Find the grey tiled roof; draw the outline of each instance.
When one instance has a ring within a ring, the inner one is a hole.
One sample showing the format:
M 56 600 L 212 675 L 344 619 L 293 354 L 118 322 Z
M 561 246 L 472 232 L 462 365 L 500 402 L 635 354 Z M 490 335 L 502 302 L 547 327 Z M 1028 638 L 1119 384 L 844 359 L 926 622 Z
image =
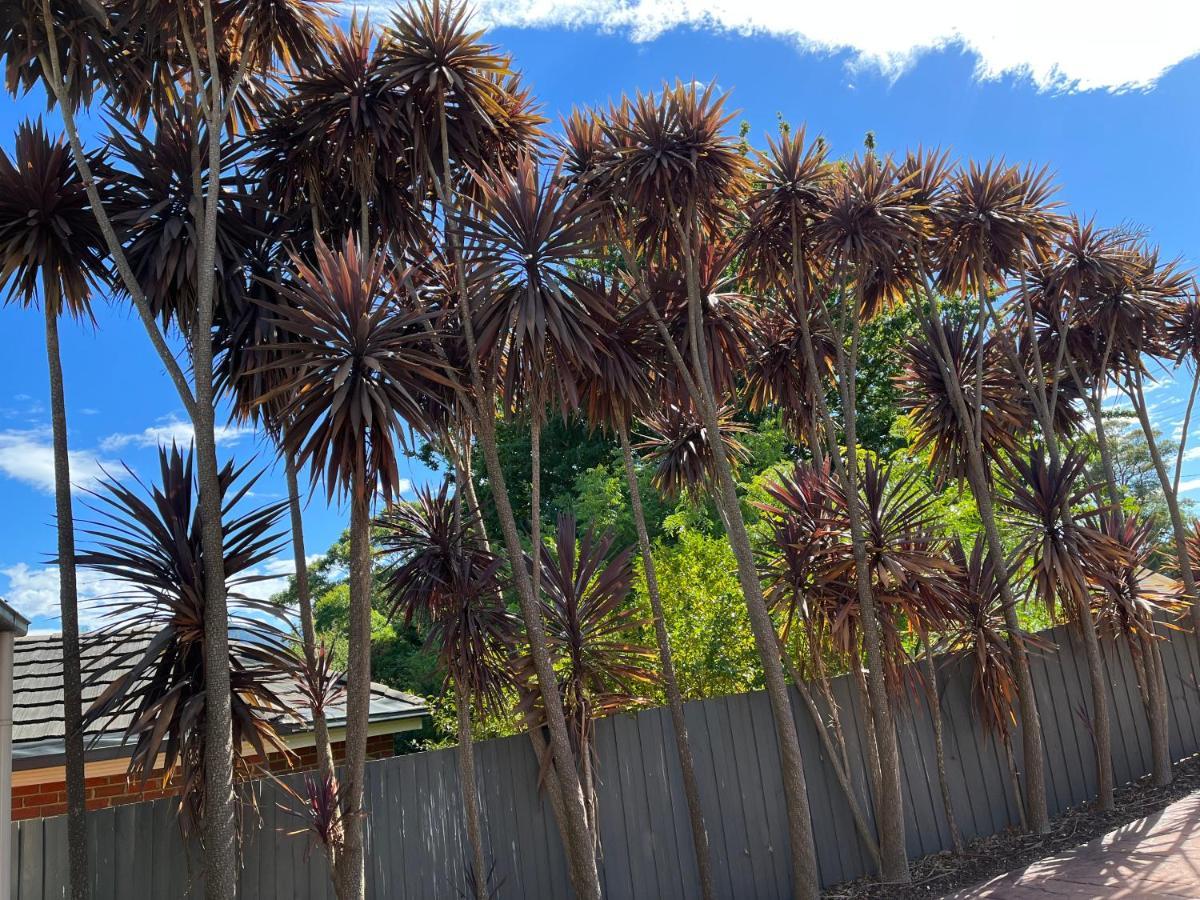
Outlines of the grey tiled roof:
M 63 751 L 64 719 L 62 674 L 62 643 L 60 634 L 38 634 L 16 639 L 14 643 L 13 740 L 14 764 L 21 768 L 55 764 Z M 87 634 L 81 636 L 81 667 L 83 682 L 83 704 L 85 711 L 105 688 L 133 663 L 150 642 L 151 631 Z M 370 716 L 372 722 L 394 721 L 421 717 L 429 712 L 422 698 L 373 683 Z M 107 756 L 120 755 L 122 739 L 131 717 L 123 715 L 111 720 L 103 719 L 88 727 L 89 755 Z M 297 709 L 302 705 L 295 687 L 286 679 L 281 679 L 272 689 L 287 705 Z M 279 717 L 279 731 L 304 731 L 308 728 L 291 717 Z M 328 712 L 329 726 L 336 728 L 344 725 L 345 707 L 333 707 Z M 107 661 L 127 656 L 124 666 L 104 672 Z

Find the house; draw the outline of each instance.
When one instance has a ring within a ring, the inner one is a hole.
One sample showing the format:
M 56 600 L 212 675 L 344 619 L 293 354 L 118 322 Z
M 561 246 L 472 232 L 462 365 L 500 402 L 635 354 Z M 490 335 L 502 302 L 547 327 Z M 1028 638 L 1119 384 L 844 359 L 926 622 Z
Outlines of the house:
M 62 642 L 59 634 L 36 634 L 14 639 L 11 812 L 13 820 L 60 815 L 66 811 L 64 753 Z M 144 785 L 125 776 L 134 743 L 124 741 L 129 715 L 95 723 L 87 729 L 86 778 L 88 810 L 159 798 L 172 790 L 153 778 Z M 372 685 L 367 758 L 378 759 L 395 755 L 396 735 L 421 729 L 429 710 L 423 699 L 376 684 Z M 84 634 L 81 643 L 84 710 L 125 670 L 121 666 L 104 671 L 115 660 L 149 645 L 150 632 Z M 275 754 L 265 764 L 274 772 L 316 769 L 315 741 L 311 724 L 280 715 L 274 724 L 295 757 Z M 345 707 L 331 708 L 328 722 L 335 760 L 344 757 Z M 281 679 L 272 689 L 288 707 L 301 709 L 299 693 L 287 679 Z
M 25 635 L 30 622 L 5 603 L 0 600 L 0 900 L 8 900 L 12 881 L 12 830 L 10 822 L 12 790 L 11 785 L 12 766 L 11 745 L 13 718 L 13 670 L 14 648 L 17 639 Z

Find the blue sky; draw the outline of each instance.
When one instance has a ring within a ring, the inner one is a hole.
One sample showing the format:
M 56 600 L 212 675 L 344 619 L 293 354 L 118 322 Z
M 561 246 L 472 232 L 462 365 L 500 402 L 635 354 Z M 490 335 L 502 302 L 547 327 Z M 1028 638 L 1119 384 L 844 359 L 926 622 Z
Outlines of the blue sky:
M 526 0 L 509 0 L 484 8 L 491 21 L 516 24 L 494 29 L 492 39 L 511 51 L 553 119 L 576 105 L 603 104 L 625 92 L 654 89 L 666 78 L 718 82 L 759 144 L 780 115 L 826 137 L 835 153 L 852 154 L 870 129 L 885 152 L 920 145 L 948 148 L 958 158 L 1002 156 L 1014 162 L 1048 163 L 1062 186 L 1060 198 L 1070 209 L 1108 224 L 1142 225 L 1169 255 L 1200 265 L 1200 117 L 1200 26 L 1168 18 L 1161 4 L 1142 3 L 1139 21 L 1080 35 L 1070 20 L 999 34 L 967 21 L 945 28 L 913 26 L 919 4 L 904 4 L 906 22 L 873 21 L 869 11 L 855 12 L 861 21 L 815 21 L 808 32 L 783 8 L 748 0 L 735 9 L 716 4 L 647 4 L 578 0 L 552 6 Z M 31 616 L 37 628 L 56 628 L 57 581 L 46 561 L 55 549 L 46 366 L 40 315 L 13 307 L 0 309 L 7 343 L 0 370 L 0 595 Z M 86 484 L 103 466 L 113 470 L 123 462 L 145 476 L 152 476 L 156 443 L 189 434 L 178 399 L 131 310 L 98 301 L 96 328 L 64 324 L 62 338 L 75 479 Z M 308 506 L 305 529 L 310 554 L 328 546 L 344 526 L 344 510 L 326 508 L 318 495 Z M 1168 433 L 1178 428 L 1186 386 L 1167 375 L 1153 395 L 1155 420 Z M 231 429 L 222 434 L 221 452 L 269 467 L 272 455 L 256 435 Z M 0 144 L 9 149 L 18 119 L 43 112 L 39 102 L 29 98 L 0 107 Z M 255 490 L 264 501 L 282 496 L 282 472 L 271 469 Z M 1200 498 L 1200 454 L 1184 466 Z M 264 571 L 285 574 L 291 564 L 282 557 Z M 414 463 L 407 476 L 417 482 L 428 475 Z M 1200 448 L 1200 425 L 1194 425 L 1194 446 Z M 85 581 L 84 597 L 98 589 Z

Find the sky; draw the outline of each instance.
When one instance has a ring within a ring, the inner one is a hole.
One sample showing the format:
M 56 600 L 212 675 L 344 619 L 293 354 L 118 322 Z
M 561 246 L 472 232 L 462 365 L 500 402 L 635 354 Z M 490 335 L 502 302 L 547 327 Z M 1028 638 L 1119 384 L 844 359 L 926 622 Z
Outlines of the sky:
M 509 50 L 553 122 L 576 106 L 598 105 L 678 79 L 717 83 L 760 146 L 781 117 L 827 139 L 834 154 L 853 154 L 871 130 L 883 152 L 919 146 L 947 148 L 957 159 L 997 157 L 1051 167 L 1065 208 L 1108 225 L 1127 224 L 1142 227 L 1167 255 L 1200 267 L 1200 10 L 1179 2 L 1010 2 L 1003 5 L 944 2 L 817 4 L 755 0 L 485 0 L 478 11 L 494 42 Z M 97 299 L 95 324 L 65 323 L 61 329 L 77 520 L 89 518 L 89 490 L 102 475 L 153 477 L 158 444 L 191 439 L 182 406 L 132 309 Z M 35 629 L 57 629 L 57 570 L 48 564 L 55 548 L 48 386 L 41 317 L 36 312 L 5 305 L 0 311 L 6 341 L 0 364 L 0 596 L 31 618 Z M 228 426 L 219 434 L 219 452 L 264 471 L 252 498 L 270 503 L 283 497 L 283 474 L 260 435 Z M 1167 435 L 1179 432 L 1188 384 L 1186 375 L 1165 371 L 1151 396 L 1154 421 Z M 328 506 L 318 492 L 308 503 L 304 522 L 307 551 L 316 554 L 333 543 L 346 522 L 346 510 Z M 19 119 L 45 114 L 40 100 L 26 98 L 0 105 L 0 145 L 9 152 Z M 103 615 L 94 602 L 105 586 L 81 572 L 84 627 L 97 626 Z M 1184 488 L 1200 500 L 1200 422 L 1189 437 L 1197 451 L 1185 460 Z M 289 549 L 259 571 L 276 578 L 254 588 L 269 595 L 291 569 Z M 416 484 L 432 476 L 413 461 L 403 475 Z M 389 7 L 375 2 L 370 15 L 382 21 Z

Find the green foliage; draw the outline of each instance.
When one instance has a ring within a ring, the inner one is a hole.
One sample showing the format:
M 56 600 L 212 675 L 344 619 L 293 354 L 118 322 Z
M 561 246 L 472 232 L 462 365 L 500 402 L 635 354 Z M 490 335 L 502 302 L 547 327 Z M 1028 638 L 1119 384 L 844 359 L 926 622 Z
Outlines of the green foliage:
M 736 561 L 726 538 L 690 528 L 681 528 L 668 540 L 658 542 L 653 553 L 680 689 L 686 700 L 741 692 L 761 688 L 761 671 L 737 575 Z M 639 564 L 634 600 L 650 615 L 643 570 Z M 654 635 L 648 634 L 645 640 L 652 641 Z

